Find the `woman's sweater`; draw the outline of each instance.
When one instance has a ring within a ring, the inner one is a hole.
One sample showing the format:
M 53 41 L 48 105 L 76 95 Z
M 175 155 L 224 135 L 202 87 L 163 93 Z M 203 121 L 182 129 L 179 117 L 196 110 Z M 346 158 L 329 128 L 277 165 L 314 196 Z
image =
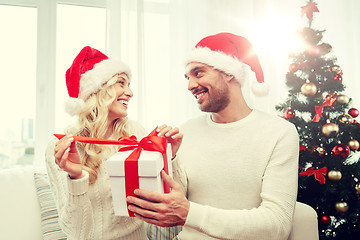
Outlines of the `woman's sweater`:
M 109 176 L 107 172 L 106 159 L 104 159 L 98 170 L 98 177 L 95 183 L 89 185 L 89 174 L 83 170 L 83 177 L 75 180 L 69 178 L 68 174 L 56 165 L 54 155 L 54 149 L 57 139 L 52 139 L 49 144 L 46 151 L 46 164 L 50 182 L 51 189 L 52 189 L 59 214 L 59 221 L 62 228 L 67 235 L 69 239 L 80 240 L 84 239 L 105 240 L 109 239 L 114 240 L 138 240 L 147 239 L 144 228 L 143 222 L 136 218 L 120 216 L 115 216 L 113 207 Z M 130 134 L 135 135 L 139 138 L 145 136 L 145 130 L 139 125 L 131 121 L 130 128 Z

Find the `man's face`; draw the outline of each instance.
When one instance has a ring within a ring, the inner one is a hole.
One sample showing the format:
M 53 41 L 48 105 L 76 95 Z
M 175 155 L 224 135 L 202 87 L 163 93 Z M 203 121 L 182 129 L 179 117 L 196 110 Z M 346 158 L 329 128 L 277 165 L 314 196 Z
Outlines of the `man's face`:
M 187 70 L 185 76 L 189 81 L 188 85 L 188 89 L 195 97 L 200 107 L 201 111 L 217 113 L 226 108 L 230 102 L 229 95 L 229 90 L 228 86 L 226 82 L 226 74 L 220 71 L 216 70 L 210 66 L 200 63 L 191 63 L 187 65 Z

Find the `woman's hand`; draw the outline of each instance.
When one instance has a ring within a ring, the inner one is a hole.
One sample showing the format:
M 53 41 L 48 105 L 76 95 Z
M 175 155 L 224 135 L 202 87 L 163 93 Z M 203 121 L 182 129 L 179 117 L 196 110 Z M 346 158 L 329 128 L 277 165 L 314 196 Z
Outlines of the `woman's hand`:
M 76 148 L 75 142 L 73 136 L 71 135 L 66 135 L 56 143 L 54 153 L 55 161 L 58 166 L 69 174 L 70 178 L 77 179 L 81 177 L 82 175 L 82 167 L 80 157 Z
M 163 137 L 165 137 L 167 140 L 169 144 L 170 142 L 172 149 L 172 158 L 174 158 L 181 144 L 183 138 L 183 134 L 181 132 L 180 134 L 179 128 L 173 128 L 164 124 L 164 125 L 159 126 L 156 130 L 158 132 L 158 136 Z

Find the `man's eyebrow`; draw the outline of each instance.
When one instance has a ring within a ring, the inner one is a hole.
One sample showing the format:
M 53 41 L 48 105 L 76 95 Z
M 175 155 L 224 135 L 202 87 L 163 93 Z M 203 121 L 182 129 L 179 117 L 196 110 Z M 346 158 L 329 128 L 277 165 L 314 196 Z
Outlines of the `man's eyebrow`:
M 199 67 L 196 67 L 190 70 L 190 73 L 192 73 L 198 70 L 204 68 L 201 66 L 197 66 Z
M 189 75 L 197 71 L 198 70 L 200 70 L 204 68 L 203 66 L 200 66 L 192 68 L 189 72 Z M 184 74 L 185 78 L 189 79 L 187 78 L 189 78 L 188 74 Z

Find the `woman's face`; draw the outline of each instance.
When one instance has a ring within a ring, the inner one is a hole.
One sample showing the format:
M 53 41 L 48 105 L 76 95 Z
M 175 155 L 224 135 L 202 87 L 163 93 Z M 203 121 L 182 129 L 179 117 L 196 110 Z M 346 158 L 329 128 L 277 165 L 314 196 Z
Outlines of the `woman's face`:
M 127 116 L 127 113 L 128 103 L 130 99 L 133 95 L 133 93 L 130 88 L 130 83 L 128 79 L 119 77 L 118 81 L 114 84 L 116 95 L 115 99 L 109 107 L 109 112 L 108 117 L 110 122 L 118 118 L 122 118 Z

